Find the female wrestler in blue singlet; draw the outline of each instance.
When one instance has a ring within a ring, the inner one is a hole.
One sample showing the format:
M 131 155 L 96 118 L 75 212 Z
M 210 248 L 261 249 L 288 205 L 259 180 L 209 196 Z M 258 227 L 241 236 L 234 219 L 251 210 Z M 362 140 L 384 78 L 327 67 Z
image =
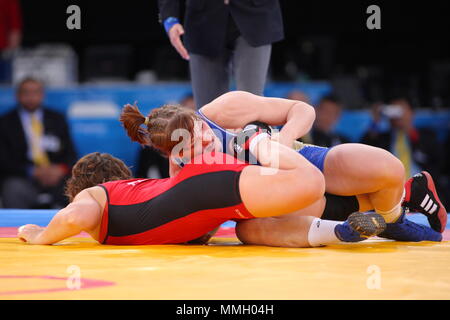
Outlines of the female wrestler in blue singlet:
M 399 217 L 405 177 L 405 171 L 401 162 L 387 151 L 377 148 L 361 144 L 343 144 L 330 149 L 307 145 L 300 148 L 299 153 L 301 154 L 323 172 L 326 183 L 326 192 L 338 195 L 358 195 L 359 202 L 373 208 L 389 222 L 393 221 Z M 229 140 L 235 135 L 225 130 L 244 128 L 248 124 L 254 121 L 259 121 L 272 126 L 283 126 L 279 133 L 279 142 L 287 146 L 292 147 L 295 141 L 309 132 L 315 119 L 315 112 L 313 107 L 303 102 L 278 98 L 261 97 L 245 92 L 234 91 L 223 95 L 201 108 L 198 113 L 215 133 L 221 133 L 224 152 L 229 151 Z
M 403 212 L 401 207 L 404 197 L 405 170 L 402 163 L 394 156 L 386 150 L 358 143 L 348 143 L 329 148 L 300 144 L 299 153 L 321 170 L 325 178 L 327 193 L 342 196 L 356 195 L 359 205 L 359 210 L 364 211 L 373 209 L 384 217 L 387 223 L 396 222 Z M 302 137 L 309 132 L 315 119 L 315 112 L 313 107 L 301 101 L 257 96 L 246 92 L 234 91 L 223 95 L 198 110 L 198 114 L 223 140 L 224 152 L 230 151 L 229 142 L 235 135 L 230 129 L 241 130 L 249 123 L 257 121 L 273 126 L 283 126 L 278 136 L 278 141 L 282 144 L 291 147 L 299 143 L 295 140 Z M 440 232 L 445 228 L 446 220 L 446 215 L 442 214 L 444 208 L 436 201 L 438 209 L 433 212 L 426 212 L 418 205 L 413 209 L 426 215 L 433 229 Z M 411 183 L 406 183 L 406 202 L 411 202 L 409 198 Z M 427 194 L 438 199 L 436 192 L 432 188 L 428 188 Z M 432 185 L 431 176 L 426 179 L 422 177 L 422 180 L 430 180 L 428 185 Z M 418 197 L 417 201 L 423 198 L 425 194 Z
M 261 97 L 245 92 L 236 91 L 222 95 L 196 112 L 206 122 L 222 141 L 224 152 L 230 152 L 230 141 L 237 135 L 229 129 L 241 130 L 249 123 L 257 121 L 274 126 L 283 126 L 277 140 L 284 145 L 298 149 L 300 153 L 324 174 L 327 193 L 339 196 L 356 196 L 359 211 L 373 210 L 382 215 L 388 224 L 388 230 L 379 236 L 406 241 L 434 240 L 434 233 L 444 232 L 447 219 L 446 209 L 440 204 L 439 198 L 433 187 L 431 175 L 423 174 L 409 179 L 404 188 L 405 171 L 401 162 L 390 153 L 382 149 L 355 143 L 343 144 L 330 148 L 300 144 L 295 140 L 306 135 L 311 128 L 315 118 L 314 108 L 304 102 L 278 98 Z M 247 243 L 277 245 L 292 242 L 289 232 L 284 232 L 283 224 L 277 217 L 241 223 L 237 226 L 237 233 L 241 240 Z M 328 201 L 324 200 L 284 218 L 288 230 L 297 221 L 295 216 L 314 216 L 328 206 Z M 414 225 L 404 218 L 402 203 L 412 210 L 425 214 L 434 230 Z M 435 198 L 437 209 L 433 213 L 425 212 L 418 203 L 427 195 L 431 198 Z M 412 184 L 416 186 L 413 193 Z M 413 201 L 416 205 L 410 205 Z

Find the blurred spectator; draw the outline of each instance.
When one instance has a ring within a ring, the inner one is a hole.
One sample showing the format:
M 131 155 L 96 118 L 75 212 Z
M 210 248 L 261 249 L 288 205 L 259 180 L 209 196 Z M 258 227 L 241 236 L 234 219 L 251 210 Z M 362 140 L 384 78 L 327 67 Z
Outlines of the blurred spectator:
M 192 93 L 187 93 L 180 101 L 180 105 L 181 105 L 190 109 L 195 110 L 196 110 L 195 101 Z
M 334 132 L 335 126 L 340 119 L 342 108 L 340 101 L 333 95 L 328 95 L 321 99 L 316 108 L 316 118 L 311 131 L 305 136 L 300 139 L 302 142 L 324 147 L 331 147 L 340 144 L 350 142 L 347 138 Z
M 0 83 L 9 83 L 11 80 L 11 64 L 12 52 L 20 46 L 22 37 L 22 19 L 20 7 L 18 0 L 0 0 Z
M 138 158 L 136 173 L 136 177 L 145 178 L 151 178 L 156 179 L 161 178 L 165 178 L 169 177 L 169 166 L 168 159 L 163 156 L 156 150 L 151 147 L 147 146 L 140 151 Z M 189 108 L 195 110 L 195 101 L 193 97 L 192 93 L 188 93 L 180 100 L 179 104 L 184 107 Z
M 198 0 L 187 1 L 184 23 L 187 32 L 179 21 L 180 13 L 180 0 L 158 0 L 160 18 L 173 46 L 183 58 L 189 61 L 191 79 L 194 95 L 198 109 L 219 96 L 229 91 L 230 75 L 234 75 L 237 89 L 250 92 L 259 95 L 263 95 L 271 54 L 271 44 L 284 38 L 282 15 L 278 0 L 251 1 L 215 0 L 202 1 Z M 183 34 L 186 48 L 180 38 Z
M 382 102 L 377 102 L 373 104 L 372 103 L 371 109 L 370 109 L 372 117 L 368 132 L 372 134 L 378 134 L 384 132 L 385 132 L 390 129 L 388 128 L 390 127 L 388 121 L 386 121 L 386 117 L 384 117 L 382 113 L 384 105 Z
M 390 120 L 390 129 L 386 131 L 376 131 L 371 128 L 363 137 L 362 142 L 363 143 L 375 146 L 388 150 L 400 159 L 405 167 L 407 178 L 423 170 L 429 171 L 435 177 L 439 177 L 441 170 L 444 156 L 441 151 L 435 132 L 431 129 L 423 128 L 419 129 L 414 127 L 414 111 L 408 99 L 402 97 L 391 100 L 388 106 L 383 106 L 382 113 Z
M 309 98 L 304 92 L 297 90 L 293 90 L 289 92 L 286 97 L 288 99 L 301 101 L 309 104 L 310 103 L 310 99 Z
M 49 110 L 42 105 L 44 97 L 44 86 L 39 80 L 28 78 L 21 81 L 18 86 L 16 95 L 18 103 L 17 107 L 0 118 L 0 164 L 1 196 L 4 208 L 34 208 L 49 207 L 53 208 L 62 207 L 67 203 L 63 193 L 65 179 L 69 175 L 71 167 L 76 160 L 76 155 L 65 117 L 57 112 Z
M 445 156 L 444 159 L 444 165 L 441 180 L 441 188 L 444 193 L 443 196 L 444 206 L 446 206 L 447 210 L 449 209 L 450 205 L 450 133 L 449 131 L 444 147 Z
M 138 157 L 136 173 L 136 177 L 143 178 L 149 178 L 153 179 L 168 178 L 169 176 L 169 166 L 168 159 L 161 155 L 158 151 L 153 148 L 149 146 L 146 146 L 142 149 L 141 149 Z

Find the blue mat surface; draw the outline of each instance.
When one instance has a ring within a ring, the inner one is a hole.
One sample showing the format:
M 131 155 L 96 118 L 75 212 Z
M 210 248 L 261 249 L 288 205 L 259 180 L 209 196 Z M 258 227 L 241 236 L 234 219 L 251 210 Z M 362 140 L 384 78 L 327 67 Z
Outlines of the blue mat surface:
M 46 226 L 51 221 L 52 217 L 56 214 L 58 210 L 42 210 L 8 209 L 0 209 L 0 227 L 15 227 L 20 226 L 26 224 L 36 224 L 42 226 Z

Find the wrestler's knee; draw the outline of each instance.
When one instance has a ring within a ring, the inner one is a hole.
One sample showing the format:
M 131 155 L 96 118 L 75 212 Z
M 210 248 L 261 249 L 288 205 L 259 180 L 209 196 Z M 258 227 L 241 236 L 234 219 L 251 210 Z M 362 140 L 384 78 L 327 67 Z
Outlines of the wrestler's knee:
M 325 192 L 326 185 L 324 176 L 321 171 L 314 167 L 312 167 L 299 173 L 298 177 L 299 177 L 297 184 L 298 184 L 298 188 L 302 190 L 302 198 L 307 199 L 309 203 L 313 203 L 317 201 L 321 200 Z
M 400 184 L 403 185 L 405 178 L 405 169 L 403 163 L 396 157 L 392 154 L 384 150 L 383 155 L 378 161 L 379 170 L 376 171 L 379 173 L 381 179 L 386 183 L 392 185 Z

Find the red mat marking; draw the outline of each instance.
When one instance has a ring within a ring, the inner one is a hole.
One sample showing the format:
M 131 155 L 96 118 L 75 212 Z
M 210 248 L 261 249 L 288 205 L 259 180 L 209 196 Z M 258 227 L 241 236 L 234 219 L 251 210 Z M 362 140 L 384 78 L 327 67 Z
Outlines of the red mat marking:
M 446 229 L 443 233 L 443 240 L 450 240 L 450 229 Z
M 4 291 L 0 291 L 0 295 L 28 294 L 42 293 L 46 293 L 62 291 L 71 291 L 75 289 L 69 289 L 66 285 L 65 287 L 61 287 L 42 289 L 20 290 Z M 108 281 L 92 279 L 80 278 L 80 289 L 77 290 L 85 289 L 115 285 L 116 283 Z M 67 281 L 68 278 L 61 277 L 47 276 L 30 276 L 0 275 L 0 279 L 37 279 L 56 280 L 60 280 Z
M 236 237 L 235 228 L 233 227 L 223 227 L 219 229 L 214 236 L 217 237 Z
M 13 238 L 17 237 L 17 231 L 18 227 L 0 227 L 0 238 Z M 224 228 L 220 228 L 215 235 L 215 236 L 220 237 L 233 237 L 237 236 L 235 234 L 234 227 L 226 227 Z M 78 235 L 74 237 L 89 237 L 88 233 L 83 232 Z

